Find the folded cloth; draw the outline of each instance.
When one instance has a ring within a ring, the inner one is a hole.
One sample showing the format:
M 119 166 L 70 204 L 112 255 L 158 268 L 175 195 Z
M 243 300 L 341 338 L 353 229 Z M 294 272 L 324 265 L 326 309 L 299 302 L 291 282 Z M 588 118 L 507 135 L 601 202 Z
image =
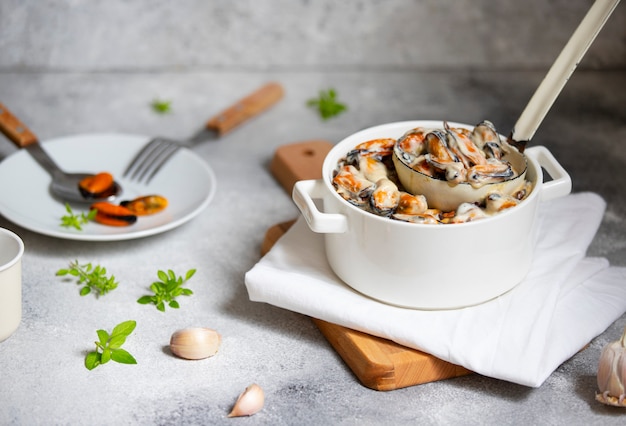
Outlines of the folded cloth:
M 600 225 L 606 205 L 601 197 L 592 193 L 578 193 L 540 204 L 539 231 L 532 267 L 525 280 L 509 292 L 493 300 L 476 306 L 454 310 L 426 311 L 394 307 L 371 299 L 351 289 L 334 274 L 326 260 L 323 235 L 313 233 L 301 218 L 244 277 L 250 300 L 267 303 L 329 322 L 392 340 L 405 346 L 417 349 L 484 375 L 532 387 L 539 387 L 557 367 L 602 332 L 626 311 L 626 267 L 610 267 L 606 259 L 584 257 Z

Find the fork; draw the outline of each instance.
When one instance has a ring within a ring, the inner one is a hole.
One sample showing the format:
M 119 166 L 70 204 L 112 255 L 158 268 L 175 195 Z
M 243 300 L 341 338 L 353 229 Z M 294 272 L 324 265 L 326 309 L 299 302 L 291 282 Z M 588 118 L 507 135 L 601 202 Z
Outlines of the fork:
M 125 171 L 123 176 L 141 183 L 144 179 L 147 185 L 162 167 L 182 146 L 181 144 L 176 141 L 159 137 L 152 138 L 146 145 L 145 144 L 133 159 Z
M 236 126 L 266 110 L 283 97 L 284 91 L 280 84 L 272 82 L 266 84 L 237 102 L 209 120 L 206 124 L 205 129 L 212 132 L 214 136 L 221 137 Z M 124 172 L 123 176 L 136 181 L 148 184 L 169 159 L 181 148 L 185 146 L 178 141 L 161 137 L 154 137 L 138 152 Z M 199 138 L 195 137 L 190 141 L 192 142 Z

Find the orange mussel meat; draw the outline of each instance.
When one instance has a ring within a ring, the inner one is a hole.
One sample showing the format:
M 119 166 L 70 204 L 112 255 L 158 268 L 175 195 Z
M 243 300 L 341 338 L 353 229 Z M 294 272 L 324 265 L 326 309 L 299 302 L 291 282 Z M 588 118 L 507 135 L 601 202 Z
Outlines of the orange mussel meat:
M 137 220 L 137 216 L 129 209 L 123 206 L 105 202 L 98 202 L 92 204 L 90 208 L 97 210 L 94 220 L 101 224 L 111 226 L 128 226 L 134 224 Z
M 122 201 L 120 204 L 130 210 L 134 215 L 141 216 L 155 214 L 165 209 L 168 205 L 168 201 L 165 197 L 158 195 L 149 195 L 145 196 L 139 197 L 130 201 Z
M 110 195 L 114 189 L 114 180 L 112 175 L 106 172 L 102 172 L 95 175 L 89 176 L 83 179 L 79 183 L 79 189 L 84 198 L 97 198 Z

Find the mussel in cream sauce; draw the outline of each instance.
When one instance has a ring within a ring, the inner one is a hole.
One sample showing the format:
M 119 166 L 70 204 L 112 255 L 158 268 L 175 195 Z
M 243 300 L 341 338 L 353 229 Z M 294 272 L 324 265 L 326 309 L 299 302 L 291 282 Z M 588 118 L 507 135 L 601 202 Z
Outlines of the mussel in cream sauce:
M 522 200 L 527 197 L 532 189 L 532 183 L 522 179 L 520 185 L 513 194 L 505 194 L 494 190 L 479 202 L 464 203 L 449 211 L 442 211 L 429 207 L 427 196 L 408 193 L 399 181 L 392 157 L 394 155 L 410 168 L 434 179 L 445 180 L 451 185 L 468 184 L 477 189 L 487 184 L 504 182 L 520 175 L 506 159 L 508 150 L 515 149 L 502 141 L 492 123 L 485 120 L 471 130 L 453 127 L 444 121 L 443 128 L 429 129 L 421 127 L 410 129 L 397 139 L 381 138 L 362 142 L 340 159 L 334 172 L 332 183 L 338 194 L 348 202 L 371 213 L 397 220 L 414 223 L 448 224 L 468 222 L 485 218 L 516 206 Z

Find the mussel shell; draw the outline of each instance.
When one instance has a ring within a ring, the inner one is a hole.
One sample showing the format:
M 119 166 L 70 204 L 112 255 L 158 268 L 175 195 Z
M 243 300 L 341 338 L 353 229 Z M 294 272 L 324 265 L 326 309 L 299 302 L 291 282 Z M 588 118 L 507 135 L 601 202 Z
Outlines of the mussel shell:
M 497 183 L 488 183 L 476 189 L 468 182 L 452 183 L 432 177 L 415 170 L 405 163 L 397 154 L 397 150 L 394 150 L 393 161 L 399 180 L 406 191 L 412 194 L 421 194 L 427 197 L 429 207 L 447 211 L 455 210 L 461 204 L 465 202 L 472 203 L 480 203 L 489 193 L 496 192 L 511 195 L 524 186 L 527 168 L 527 162 L 525 156 L 501 138 L 504 153 L 502 160 L 510 163 L 515 173 L 514 177 Z
M 384 178 L 378 181 L 375 188 L 370 196 L 370 205 L 373 211 L 379 215 L 384 216 L 389 216 L 395 211 L 400 201 L 400 193 L 396 185 L 388 179 Z

